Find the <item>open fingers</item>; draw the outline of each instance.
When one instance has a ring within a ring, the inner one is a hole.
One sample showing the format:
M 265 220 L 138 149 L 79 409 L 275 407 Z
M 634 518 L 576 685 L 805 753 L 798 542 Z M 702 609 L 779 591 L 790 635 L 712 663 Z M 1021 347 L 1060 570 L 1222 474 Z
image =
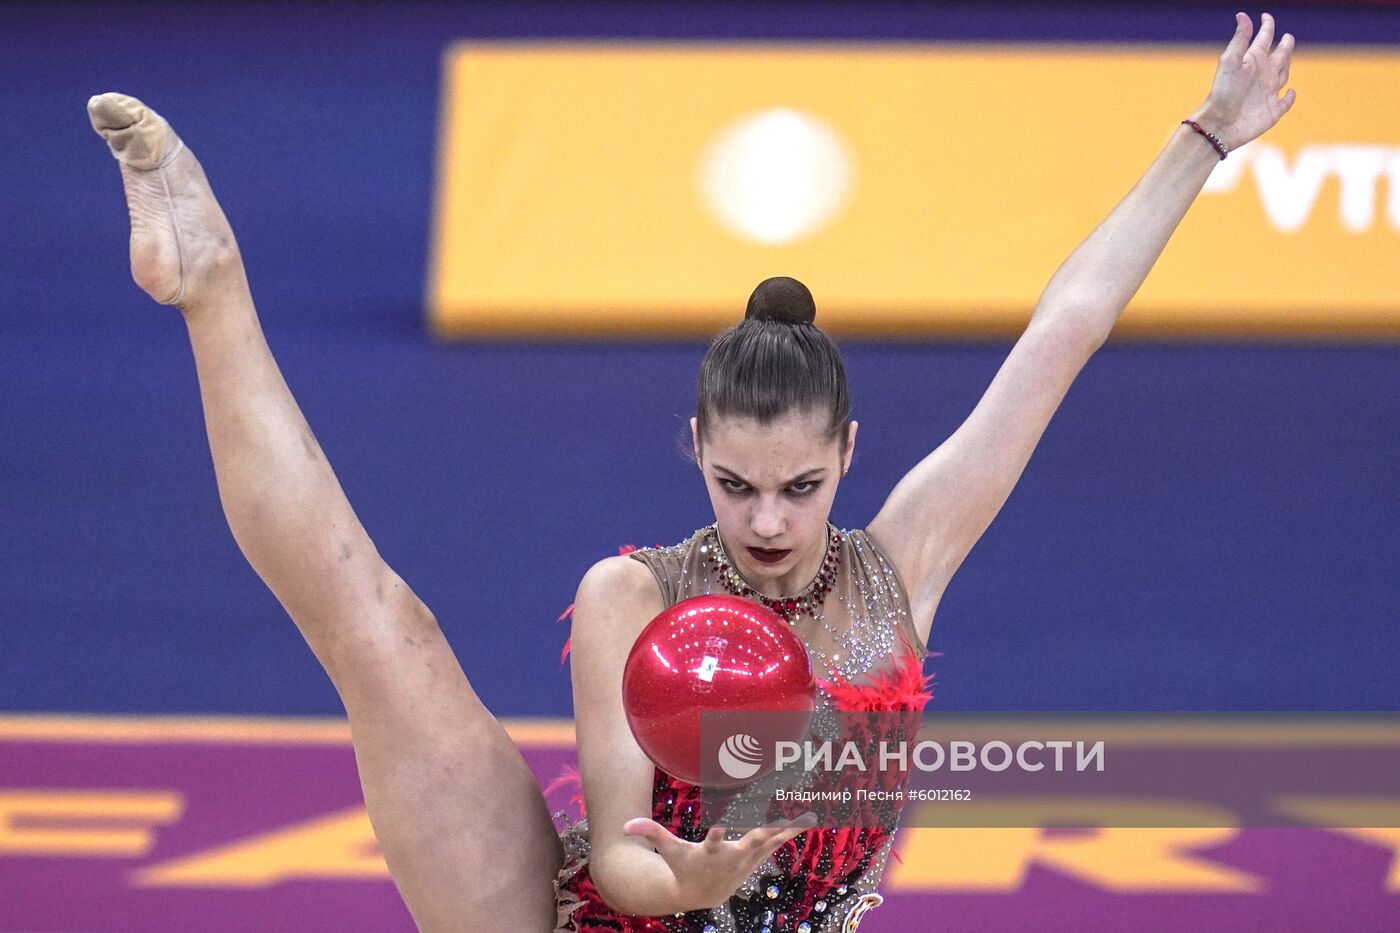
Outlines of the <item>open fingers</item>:
M 784 843 L 816 825 L 817 819 L 815 814 L 809 812 L 791 820 L 779 820 L 748 832 L 740 842 L 753 851 L 763 850 L 767 854 Z
M 790 821 L 782 820 L 773 823 L 751 829 L 739 840 L 739 845 L 745 850 L 751 852 L 757 852 L 763 848 L 779 833 L 790 826 Z
M 780 830 L 763 844 L 758 851 L 759 860 L 766 859 L 785 844 L 813 827 L 803 824 L 793 826 Z
M 1222 55 L 1223 60 L 1237 61 L 1242 57 L 1248 45 L 1253 29 L 1252 20 L 1245 13 L 1236 13 L 1236 30 Z
M 1268 13 L 1263 13 L 1259 30 L 1250 47 L 1249 52 L 1259 51 L 1268 56 L 1272 47 L 1275 28 L 1274 18 Z
M 1295 40 L 1291 34 L 1285 33 L 1275 50 L 1270 56 L 1270 64 L 1279 71 L 1275 90 L 1281 89 L 1287 84 L 1292 53 L 1294 48 Z

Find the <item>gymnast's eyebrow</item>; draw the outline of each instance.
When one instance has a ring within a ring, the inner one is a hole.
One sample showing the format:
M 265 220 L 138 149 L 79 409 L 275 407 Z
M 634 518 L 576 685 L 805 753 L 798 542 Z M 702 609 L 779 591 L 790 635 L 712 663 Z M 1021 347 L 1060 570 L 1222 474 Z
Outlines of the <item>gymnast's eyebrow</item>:
M 794 478 L 786 481 L 780 485 L 787 486 L 822 478 L 826 472 L 826 467 L 819 467 L 805 471 Z M 727 478 L 752 486 L 753 484 L 746 480 L 735 471 L 719 464 L 711 464 L 714 470 L 728 474 Z

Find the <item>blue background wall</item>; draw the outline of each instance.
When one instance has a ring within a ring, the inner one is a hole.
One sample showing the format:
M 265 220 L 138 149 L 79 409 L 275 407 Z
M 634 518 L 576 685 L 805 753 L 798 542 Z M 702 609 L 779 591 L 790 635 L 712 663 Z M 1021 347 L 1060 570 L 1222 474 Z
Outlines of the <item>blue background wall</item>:
M 113 88 L 136 94 L 167 115 L 202 160 L 236 229 L 274 352 L 364 522 L 386 557 L 437 612 L 471 678 L 491 708 L 505 715 L 569 713 L 569 684 L 557 660 L 566 631 L 553 623 L 588 564 L 624 543 L 670 543 L 710 520 L 702 487 L 675 447 L 692 407 L 700 344 L 432 344 L 421 326 L 441 49 L 455 39 L 478 37 L 1089 39 L 1225 42 L 1232 8 L 1201 3 L 1156 6 L 668 5 L 233 7 L 0 7 L 0 85 L 6 89 L 0 173 L 0 551 L 0 710 L 337 713 L 338 701 L 293 627 L 241 558 L 223 522 L 204 439 L 193 366 L 177 312 L 152 305 L 129 280 L 119 173 L 83 113 L 88 95 Z M 1400 486 L 1400 351 L 1395 346 L 1111 344 L 1090 363 L 1057 415 L 1015 494 L 950 587 L 933 630 L 943 709 L 1398 709 Z M 961 422 L 996 371 L 1007 344 L 847 344 L 862 447 L 835 509 L 839 524 L 863 526 L 898 477 Z M 1400 43 L 1400 10 L 1283 7 L 1274 12 L 1303 42 Z

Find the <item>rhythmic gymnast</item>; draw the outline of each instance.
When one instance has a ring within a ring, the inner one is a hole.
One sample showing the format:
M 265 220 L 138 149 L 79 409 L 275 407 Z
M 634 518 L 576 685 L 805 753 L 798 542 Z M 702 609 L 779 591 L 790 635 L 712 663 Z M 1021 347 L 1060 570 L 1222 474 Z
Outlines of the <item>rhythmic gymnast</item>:
M 732 592 L 773 605 L 803 638 L 820 673 L 842 675 L 852 687 L 904 677 L 910 703 L 921 703 L 919 665 L 938 602 L 953 575 L 1007 498 L 1072 380 L 1110 332 L 1219 159 L 1272 127 L 1295 102 L 1287 81 L 1294 40 L 1287 34 L 1274 46 L 1274 21 L 1239 15 L 1205 102 L 1179 126 L 1138 183 L 1053 275 L 1020 338 L 967 421 L 902 479 L 864 531 L 840 532 L 826 520 L 856 439 L 840 356 L 814 323 L 811 295 L 790 278 L 766 281 L 750 300 L 748 319 L 716 338 L 702 364 L 692 439 L 717 521 L 680 545 L 602 560 L 585 575 L 576 597 L 572 669 L 579 754 L 588 821 L 559 831 L 519 750 L 473 691 L 431 612 L 379 555 L 348 502 L 265 344 L 236 241 L 196 159 L 161 117 L 132 98 L 109 92 L 89 101 L 89 116 L 120 164 L 131 221 L 131 267 L 136 283 L 158 302 L 180 309 L 191 340 L 222 506 L 240 549 L 295 622 L 345 704 L 369 817 L 398 890 L 422 930 L 525 931 L 850 931 L 871 905 L 891 839 L 781 821 L 740 834 L 707 823 L 694 789 L 661 775 L 637 748 L 624 719 L 620 687 L 622 661 L 641 628 L 665 606 L 696 592 Z

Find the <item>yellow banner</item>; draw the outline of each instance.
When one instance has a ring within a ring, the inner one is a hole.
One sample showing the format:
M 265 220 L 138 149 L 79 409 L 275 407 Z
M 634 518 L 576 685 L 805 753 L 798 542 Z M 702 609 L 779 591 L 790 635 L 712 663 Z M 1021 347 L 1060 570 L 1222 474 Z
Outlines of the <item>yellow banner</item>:
M 446 55 L 429 302 L 430 323 L 437 334 L 710 334 L 736 321 L 754 284 L 772 275 L 791 275 L 812 287 L 822 324 L 840 334 L 1006 334 L 1022 327 L 1049 276 L 1138 179 L 1175 127 L 1205 96 L 1220 49 L 1199 47 L 762 44 L 462 44 Z M 1223 161 L 1120 324 L 1119 334 L 1394 334 L 1400 326 L 1400 54 L 1378 50 L 1304 48 L 1291 67 L 1299 102 L 1276 130 Z

